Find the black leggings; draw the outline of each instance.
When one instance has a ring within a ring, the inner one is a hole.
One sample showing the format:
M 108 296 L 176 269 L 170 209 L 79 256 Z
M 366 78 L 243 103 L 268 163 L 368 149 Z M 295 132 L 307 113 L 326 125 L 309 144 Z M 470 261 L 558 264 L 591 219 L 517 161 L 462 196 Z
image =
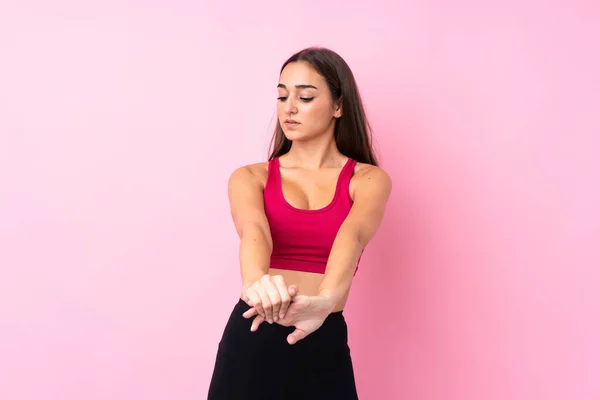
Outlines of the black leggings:
M 241 298 L 230 316 L 219 345 L 214 369 L 208 395 L 208 400 L 317 400 L 321 399 L 344 400 L 358 400 L 350 351 L 347 342 L 347 327 L 342 311 L 330 314 L 319 329 L 293 345 L 287 344 L 287 335 L 294 331 L 294 327 L 285 327 L 276 323 L 270 324 L 263 322 L 255 333 L 250 331 L 253 318 L 247 319 L 241 315 L 250 308 Z

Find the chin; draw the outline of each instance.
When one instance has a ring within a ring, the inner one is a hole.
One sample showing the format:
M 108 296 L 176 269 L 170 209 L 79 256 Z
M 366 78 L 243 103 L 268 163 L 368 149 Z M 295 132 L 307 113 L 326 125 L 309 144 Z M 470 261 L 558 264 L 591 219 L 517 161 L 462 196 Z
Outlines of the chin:
M 297 131 L 298 130 L 294 131 L 283 130 L 283 132 L 286 138 L 291 141 L 300 141 L 310 139 L 310 136 Z
M 302 136 L 297 134 L 298 133 L 287 134 L 289 133 L 284 132 L 285 137 L 290 141 L 295 141 L 302 140 Z

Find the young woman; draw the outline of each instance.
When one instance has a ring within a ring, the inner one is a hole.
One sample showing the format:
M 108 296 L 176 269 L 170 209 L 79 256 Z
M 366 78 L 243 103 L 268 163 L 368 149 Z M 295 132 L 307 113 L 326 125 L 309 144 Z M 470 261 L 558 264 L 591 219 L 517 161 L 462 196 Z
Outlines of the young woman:
M 347 340 L 348 333 L 343 311 L 363 250 L 380 225 L 391 189 L 391 179 L 378 165 L 371 146 L 370 130 L 353 74 L 345 61 L 330 49 L 312 47 L 300 51 L 285 62 L 279 75 L 277 107 L 278 122 L 274 136 L 273 150 L 268 162 L 244 166 L 233 172 L 229 181 L 229 196 L 233 221 L 240 238 L 240 259 L 242 282 L 241 298 L 231 314 L 220 342 L 208 396 L 210 400 L 232 400 L 357 399 L 353 368 Z

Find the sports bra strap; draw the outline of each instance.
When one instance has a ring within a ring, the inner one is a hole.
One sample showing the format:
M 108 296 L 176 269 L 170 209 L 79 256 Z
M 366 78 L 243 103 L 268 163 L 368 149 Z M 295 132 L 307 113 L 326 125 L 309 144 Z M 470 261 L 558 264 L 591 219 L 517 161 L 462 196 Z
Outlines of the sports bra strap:
M 342 170 L 339 177 L 339 182 L 340 188 L 345 195 L 350 199 L 349 187 L 350 181 L 354 173 L 354 171 L 357 161 L 353 159 L 349 159 L 348 161 Z

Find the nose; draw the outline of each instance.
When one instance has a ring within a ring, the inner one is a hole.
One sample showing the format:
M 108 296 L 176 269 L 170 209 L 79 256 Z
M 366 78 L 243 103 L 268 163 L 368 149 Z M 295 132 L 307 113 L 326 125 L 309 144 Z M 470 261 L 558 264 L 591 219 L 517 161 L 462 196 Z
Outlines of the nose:
M 284 110 L 285 113 L 290 115 L 298 113 L 297 112 L 297 107 L 295 103 L 295 99 L 294 101 L 291 96 L 289 97 L 288 97 L 286 103 L 285 101 Z

